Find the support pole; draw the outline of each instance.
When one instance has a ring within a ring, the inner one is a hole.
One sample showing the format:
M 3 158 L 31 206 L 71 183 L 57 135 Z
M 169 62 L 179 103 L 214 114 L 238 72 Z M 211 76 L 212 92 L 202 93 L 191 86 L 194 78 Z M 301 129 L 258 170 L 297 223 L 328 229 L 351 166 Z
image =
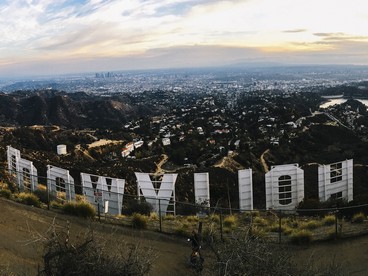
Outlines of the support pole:
M 161 200 L 159 197 L 158 201 L 159 199 L 159 231 L 162 232 L 162 222 L 161 207 Z

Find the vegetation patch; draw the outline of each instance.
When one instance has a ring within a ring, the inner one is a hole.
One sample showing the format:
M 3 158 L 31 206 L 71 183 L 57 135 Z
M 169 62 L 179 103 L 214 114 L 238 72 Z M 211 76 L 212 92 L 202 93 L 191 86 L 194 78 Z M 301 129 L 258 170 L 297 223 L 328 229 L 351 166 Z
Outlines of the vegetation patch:
M 266 238 L 267 234 L 267 232 L 265 228 L 264 227 L 260 227 L 254 226 L 249 229 L 249 233 L 251 237 L 253 237 L 262 239 Z
M 133 215 L 134 213 L 138 213 L 144 215 L 149 216 L 153 209 L 152 205 L 147 202 L 141 202 L 137 201 L 134 199 L 129 199 L 131 200 L 127 200 L 127 204 L 125 208 L 123 208 L 123 213 L 126 215 Z
M 316 229 L 321 226 L 321 223 L 319 221 L 315 220 L 309 220 L 311 221 L 303 222 L 302 225 L 301 223 L 299 227 L 302 229 L 312 230 Z
M 336 219 L 334 215 L 326 215 L 323 219 L 322 223 L 327 226 L 330 226 L 335 224 L 335 221 Z
M 164 215 L 163 219 L 169 221 L 174 221 L 176 219 L 174 215 L 170 214 L 165 216 Z
M 200 221 L 199 220 L 198 216 L 190 215 L 192 216 L 188 216 L 187 215 L 186 220 L 191 223 L 196 222 Z
M 139 229 L 147 229 L 148 217 L 139 213 L 134 213 L 132 216 L 132 222 L 131 222 L 133 227 Z
M 157 256 L 152 248 L 142 247 L 138 244 L 132 245 L 127 245 L 126 243 L 115 245 L 116 250 L 111 250 L 106 244 L 106 242 L 100 242 L 92 232 L 86 233 L 84 238 L 78 240 L 78 242 L 73 242 L 71 237 L 69 228 L 62 231 L 57 231 L 54 224 L 50 227 L 50 231 L 41 240 L 44 246 L 43 263 L 42 271 L 38 275 L 138 275 L 148 275 Z
M 255 224 L 259 226 L 264 226 L 268 225 L 268 224 L 267 220 L 261 217 L 262 216 L 256 216 L 258 217 L 254 217 L 253 222 Z
M 312 240 L 312 233 L 309 231 L 305 229 L 300 229 L 302 230 L 297 230 L 293 231 L 290 235 L 290 239 L 291 243 L 296 244 L 300 244 L 298 245 L 305 244 L 309 244 Z
M 363 223 L 365 221 L 366 217 L 364 213 L 360 212 L 361 213 L 358 213 L 354 215 L 353 216 L 351 222 L 354 223 Z
M 72 215 L 73 215 L 85 218 L 94 218 L 96 214 L 96 211 L 94 206 L 87 202 L 82 201 L 80 202 L 66 202 L 66 203 L 62 205 L 62 211 L 67 214 Z
M 40 207 L 41 206 L 41 202 L 39 198 L 34 194 L 22 192 L 16 195 L 16 201 L 27 205 L 31 205 L 36 207 Z
M 232 229 L 236 228 L 238 219 L 237 218 L 237 217 L 233 215 L 230 215 L 226 217 L 225 218 L 223 222 L 224 227 L 227 228 Z
M 191 229 L 190 224 L 186 223 L 179 223 L 175 226 L 174 230 L 175 234 L 186 237 L 189 237 L 190 235 L 190 231 Z
M 9 189 L 5 188 L 6 189 L 1 189 L 0 192 L 0 196 L 2 197 L 6 197 L 4 198 L 10 199 L 12 195 L 12 193 Z
M 51 201 L 54 200 L 55 200 L 55 196 L 48 194 L 48 191 L 46 189 L 42 188 L 44 186 L 38 186 L 37 191 L 36 189 L 33 193 L 39 198 L 42 203 L 47 204 Z
M 220 215 L 216 214 L 212 214 L 209 216 L 209 220 L 212 222 L 219 224 L 220 222 Z
M 159 216 L 157 212 L 151 212 L 149 218 L 150 220 L 157 221 L 159 220 Z

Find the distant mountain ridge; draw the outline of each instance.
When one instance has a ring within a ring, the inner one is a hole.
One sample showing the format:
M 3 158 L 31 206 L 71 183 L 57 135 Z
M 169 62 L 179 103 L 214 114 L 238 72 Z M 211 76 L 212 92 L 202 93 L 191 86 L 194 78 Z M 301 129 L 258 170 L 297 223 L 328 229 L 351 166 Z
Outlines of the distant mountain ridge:
M 99 128 L 111 128 L 120 127 L 126 123 L 130 117 L 140 111 L 130 103 L 129 98 L 123 95 L 108 97 L 103 97 L 87 94 L 83 92 L 69 93 L 53 90 L 38 90 L 36 91 L 18 91 L 8 94 L 0 94 L 0 124 L 5 125 L 19 125 L 23 126 L 36 125 L 55 125 L 64 126 L 70 128 L 84 128 L 88 127 Z

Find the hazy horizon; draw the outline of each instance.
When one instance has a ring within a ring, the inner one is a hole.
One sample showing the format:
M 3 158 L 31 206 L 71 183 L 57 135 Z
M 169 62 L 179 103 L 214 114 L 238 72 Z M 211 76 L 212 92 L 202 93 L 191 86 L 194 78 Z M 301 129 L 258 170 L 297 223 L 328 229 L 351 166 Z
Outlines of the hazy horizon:
M 0 31 L 2 38 L 0 45 L 0 74 L 4 76 L 45 75 L 100 71 L 211 67 L 231 66 L 235 64 L 274 63 L 292 65 L 324 64 L 333 65 L 368 65 L 368 8 L 368 2 L 361 0 L 323 0 L 231 0 L 225 1 L 203 0 L 128 0 L 124 1 L 110 0 L 8 0 L 0 3 Z

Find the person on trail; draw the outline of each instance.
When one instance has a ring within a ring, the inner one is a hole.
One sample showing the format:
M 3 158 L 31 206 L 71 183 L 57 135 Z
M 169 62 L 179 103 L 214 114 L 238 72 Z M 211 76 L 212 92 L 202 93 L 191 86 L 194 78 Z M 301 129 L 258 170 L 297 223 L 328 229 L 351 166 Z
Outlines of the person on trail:
M 194 230 L 193 229 L 192 234 L 189 240 L 191 241 L 192 249 L 194 251 L 199 251 L 200 247 L 200 239 L 198 233 Z
M 201 248 L 200 243 L 200 237 L 196 230 L 193 230 L 190 239 L 187 240 L 191 242 L 192 252 L 190 256 L 190 263 L 194 266 L 196 270 L 200 271 L 203 269 L 203 265 L 204 259 L 201 254 L 200 249 Z

